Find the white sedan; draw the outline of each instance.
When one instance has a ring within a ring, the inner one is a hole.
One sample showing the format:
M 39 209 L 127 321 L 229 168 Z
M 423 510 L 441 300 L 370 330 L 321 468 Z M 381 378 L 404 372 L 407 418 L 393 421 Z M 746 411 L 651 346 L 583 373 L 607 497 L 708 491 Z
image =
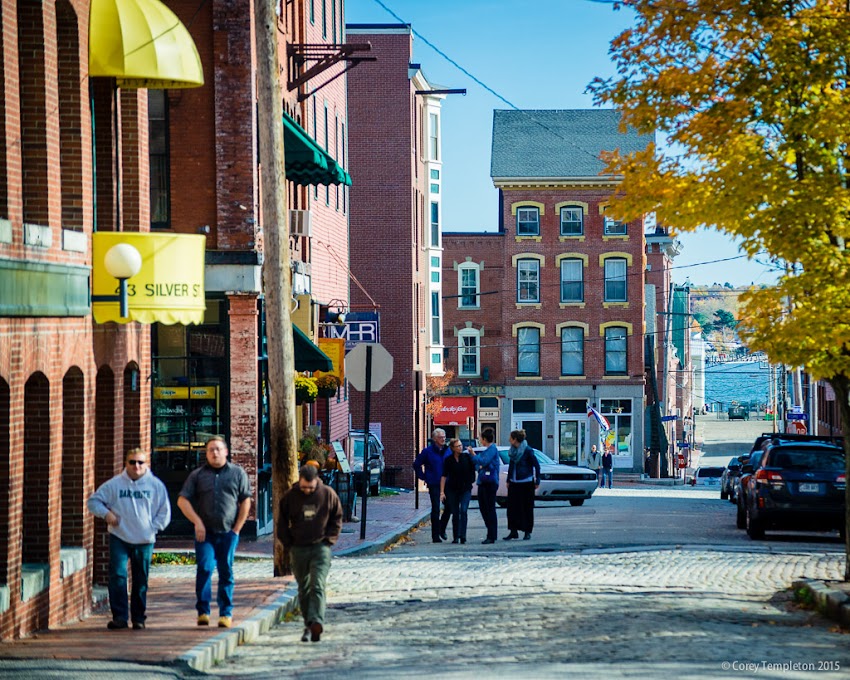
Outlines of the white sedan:
M 597 487 L 597 474 L 588 468 L 565 465 L 558 463 L 541 452 L 535 449 L 534 453 L 537 457 L 540 464 L 541 474 L 540 484 L 536 491 L 535 497 L 539 500 L 568 500 L 572 506 L 581 506 L 585 500 L 590 498 Z M 507 476 L 509 460 L 508 453 L 510 447 L 502 446 L 497 446 L 501 460 L 499 486 L 497 492 L 497 503 L 503 507 L 507 501 Z M 472 497 L 477 498 L 477 484 L 473 484 Z M 478 447 L 473 450 L 477 453 L 485 449 Z

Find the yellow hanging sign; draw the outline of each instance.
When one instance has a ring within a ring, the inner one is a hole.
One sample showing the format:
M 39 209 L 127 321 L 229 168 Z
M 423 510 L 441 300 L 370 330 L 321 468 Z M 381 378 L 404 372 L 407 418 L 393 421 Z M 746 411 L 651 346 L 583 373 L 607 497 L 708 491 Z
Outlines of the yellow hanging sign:
M 116 296 L 116 302 L 93 301 L 92 312 L 96 323 L 116 322 L 125 323 L 132 321 L 148 324 L 156 322 L 167 324 L 199 324 L 203 322 L 205 309 L 204 267 L 205 263 L 205 237 L 201 235 L 124 232 L 97 232 L 92 235 L 92 296 Z M 126 243 L 136 248 L 142 256 L 142 266 L 138 274 L 127 280 L 128 306 L 128 318 L 121 318 L 117 297 L 120 283 L 105 269 L 104 258 L 110 248 L 120 243 Z

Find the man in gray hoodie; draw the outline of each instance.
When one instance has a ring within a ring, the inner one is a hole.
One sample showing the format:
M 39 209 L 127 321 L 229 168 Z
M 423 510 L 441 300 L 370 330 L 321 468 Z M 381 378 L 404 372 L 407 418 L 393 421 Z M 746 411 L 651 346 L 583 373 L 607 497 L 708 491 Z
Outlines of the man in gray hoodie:
M 171 509 L 165 485 L 148 470 L 148 454 L 139 447 L 128 451 L 125 457 L 125 470 L 102 485 L 89 498 L 87 505 L 90 512 L 106 521 L 110 538 L 110 559 L 108 588 L 112 619 L 106 626 L 111 630 L 127 629 L 129 617 L 135 630 L 145 629 L 147 582 L 156 534 L 170 523 Z M 132 569 L 132 588 L 128 618 L 127 567 L 128 559 Z

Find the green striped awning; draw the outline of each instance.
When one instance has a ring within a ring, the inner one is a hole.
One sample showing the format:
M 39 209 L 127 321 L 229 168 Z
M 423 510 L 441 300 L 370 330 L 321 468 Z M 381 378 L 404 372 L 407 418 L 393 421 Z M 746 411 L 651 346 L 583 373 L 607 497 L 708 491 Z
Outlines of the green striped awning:
M 284 112 L 283 115 L 285 166 L 286 178 L 298 185 L 351 185 L 351 179 L 348 173 L 323 149 L 315 142 L 297 122 Z

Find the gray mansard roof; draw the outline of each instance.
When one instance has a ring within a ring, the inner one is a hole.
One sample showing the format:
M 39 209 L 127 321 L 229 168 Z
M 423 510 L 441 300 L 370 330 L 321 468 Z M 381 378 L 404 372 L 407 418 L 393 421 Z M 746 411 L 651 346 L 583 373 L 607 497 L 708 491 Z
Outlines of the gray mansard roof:
M 653 135 L 640 135 L 631 128 L 625 133 L 619 132 L 620 112 L 608 109 L 588 109 L 582 110 L 494 110 L 491 164 L 492 179 L 577 178 L 598 177 L 605 167 L 599 157 L 600 152 L 618 149 L 624 154 L 644 149 L 653 141 Z

